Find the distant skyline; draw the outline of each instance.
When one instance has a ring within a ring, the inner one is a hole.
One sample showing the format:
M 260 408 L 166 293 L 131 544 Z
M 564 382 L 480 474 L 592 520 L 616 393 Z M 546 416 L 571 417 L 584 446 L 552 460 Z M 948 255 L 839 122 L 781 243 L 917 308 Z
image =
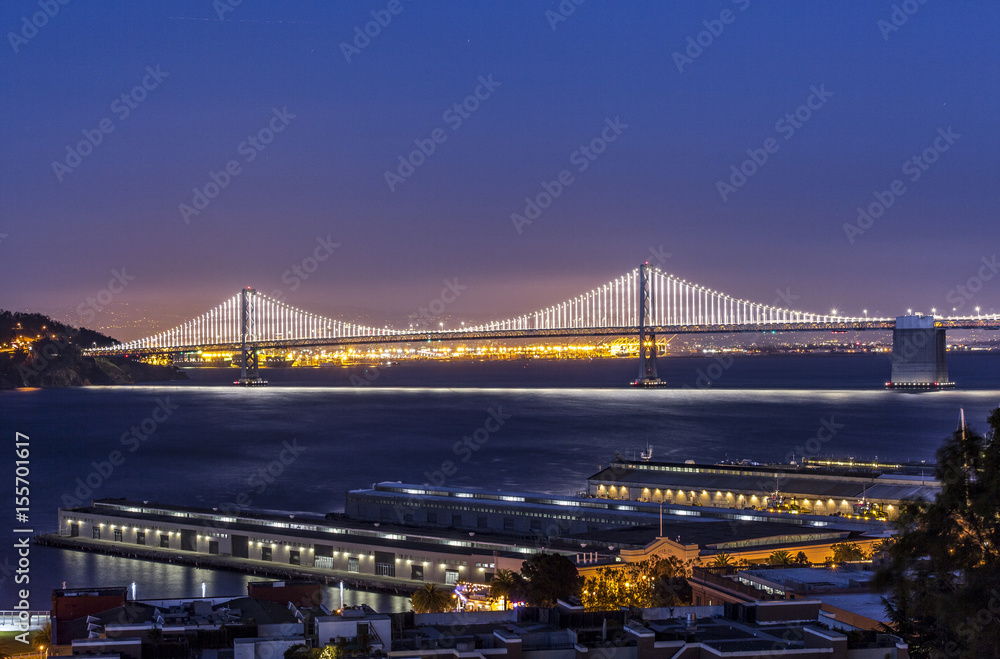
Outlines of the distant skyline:
M 607 3 L 588 2 L 420 3 L 404 0 L 338 3 L 187 0 L 157 4 L 12 0 L 0 5 L 0 88 L 6 101 L 0 108 L 0 309 L 39 311 L 94 328 L 144 319 L 162 323 L 199 314 L 248 285 L 325 316 L 402 320 L 439 297 L 448 282 L 461 287 L 446 315 L 478 322 L 523 313 L 573 297 L 646 261 L 690 281 L 748 300 L 809 311 L 892 316 L 914 310 L 1000 311 L 1000 263 L 995 244 L 1000 175 L 1000 5 L 992 1 L 767 3 L 755 0 Z M 125 340 L 146 335 L 141 326 L 114 335 Z

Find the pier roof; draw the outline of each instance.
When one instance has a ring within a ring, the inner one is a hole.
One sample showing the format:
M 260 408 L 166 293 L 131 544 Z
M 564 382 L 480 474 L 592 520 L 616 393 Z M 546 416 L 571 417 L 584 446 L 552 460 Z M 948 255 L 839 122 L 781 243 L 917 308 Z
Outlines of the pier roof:
M 788 469 L 765 471 L 737 467 L 702 465 L 670 465 L 671 468 L 638 468 L 622 465 L 611 465 L 589 477 L 588 483 L 595 485 L 611 483 L 633 488 L 677 489 L 699 491 L 703 490 L 727 492 L 769 492 L 777 489 L 784 493 L 810 498 L 857 499 L 865 496 L 870 499 L 896 501 L 919 497 L 932 500 L 939 490 L 939 484 L 932 479 L 884 474 L 865 477 L 846 475 L 815 474 L 807 470 L 797 471 Z
M 439 529 L 428 529 L 387 524 L 341 520 L 331 522 L 323 517 L 298 514 L 294 517 L 251 512 L 229 513 L 198 508 L 115 499 L 102 499 L 89 506 L 64 509 L 78 515 L 100 515 L 132 520 L 139 526 L 175 526 L 179 525 L 244 532 L 248 534 L 276 535 L 315 540 L 327 543 L 358 543 L 395 550 L 425 551 L 466 557 L 473 554 L 487 554 L 519 558 L 540 551 L 536 546 L 528 546 L 522 539 L 512 536 L 471 537 L 468 533 Z M 550 547 L 547 551 L 560 551 Z
M 820 541 L 845 540 L 851 537 L 854 532 L 835 528 L 797 527 L 771 522 L 716 520 L 707 520 L 700 522 L 670 521 L 664 519 L 663 536 L 683 544 L 696 544 L 706 550 L 729 549 L 735 546 L 750 546 L 764 548 L 772 545 L 784 548 Z M 645 526 L 590 532 L 578 535 L 578 539 L 614 545 L 623 549 L 645 547 L 659 538 L 659 526 Z

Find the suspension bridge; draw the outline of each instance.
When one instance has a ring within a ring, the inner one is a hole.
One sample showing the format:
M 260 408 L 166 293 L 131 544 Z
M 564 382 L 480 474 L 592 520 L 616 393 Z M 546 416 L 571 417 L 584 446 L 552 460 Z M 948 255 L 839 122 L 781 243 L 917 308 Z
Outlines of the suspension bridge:
M 638 386 L 662 386 L 656 367 L 656 335 L 766 332 L 893 331 L 893 373 L 889 385 L 908 387 L 949 387 L 944 351 L 946 329 L 1000 329 L 1000 314 L 955 317 L 912 315 L 889 318 L 848 317 L 836 314 L 815 314 L 744 300 L 692 283 L 645 263 L 631 271 L 571 299 L 520 316 L 460 328 L 432 330 L 394 329 L 346 322 L 303 311 L 248 287 L 215 307 L 171 329 L 138 340 L 86 351 L 91 356 L 145 356 L 203 351 L 240 351 L 243 357 L 240 384 L 260 384 L 257 351 L 278 348 L 473 340 L 638 335 L 640 348 Z

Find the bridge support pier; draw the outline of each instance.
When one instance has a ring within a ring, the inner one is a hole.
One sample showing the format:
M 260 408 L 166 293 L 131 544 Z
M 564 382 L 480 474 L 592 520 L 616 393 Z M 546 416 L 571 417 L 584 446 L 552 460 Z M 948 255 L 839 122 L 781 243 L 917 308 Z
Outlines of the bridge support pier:
M 935 327 L 933 316 L 897 316 L 893 334 L 892 371 L 890 381 L 886 383 L 887 388 L 905 390 L 937 389 L 954 387 L 954 383 L 949 380 L 946 356 L 946 330 Z
M 262 379 L 259 372 L 258 349 L 252 345 L 256 332 L 254 303 L 255 289 L 246 288 L 241 291 L 241 352 L 242 358 L 240 378 L 234 383 L 243 386 L 261 386 L 266 385 L 267 381 Z
M 659 378 L 656 363 L 657 349 L 655 335 L 650 329 L 652 304 L 649 280 L 650 268 L 648 262 L 639 266 L 639 284 L 637 288 L 638 299 L 639 363 L 638 378 L 631 382 L 632 386 L 645 388 L 666 386 L 666 382 Z

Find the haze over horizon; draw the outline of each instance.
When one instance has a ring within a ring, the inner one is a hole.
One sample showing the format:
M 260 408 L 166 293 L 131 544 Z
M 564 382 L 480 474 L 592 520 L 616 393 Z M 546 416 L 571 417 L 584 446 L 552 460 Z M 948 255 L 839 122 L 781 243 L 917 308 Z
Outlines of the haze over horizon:
M 139 325 L 114 336 L 127 341 L 201 313 L 249 285 L 312 313 L 401 321 L 438 297 L 448 281 L 464 287 L 446 312 L 449 318 L 483 321 L 526 313 L 580 294 L 647 261 L 690 281 L 746 299 L 814 312 L 875 313 L 1000 311 L 995 247 L 1000 119 L 1000 5 L 990 2 L 921 2 L 766 3 L 749 0 L 684 3 L 508 2 L 492 5 L 385 0 L 334 4 L 185 0 L 162 5 L 68 2 L 32 23 L 48 1 L 13 0 L 0 6 L 2 119 L 0 154 L 0 309 L 36 311 L 84 324 L 88 300 L 111 288 L 110 302 L 94 307 L 87 326 Z

